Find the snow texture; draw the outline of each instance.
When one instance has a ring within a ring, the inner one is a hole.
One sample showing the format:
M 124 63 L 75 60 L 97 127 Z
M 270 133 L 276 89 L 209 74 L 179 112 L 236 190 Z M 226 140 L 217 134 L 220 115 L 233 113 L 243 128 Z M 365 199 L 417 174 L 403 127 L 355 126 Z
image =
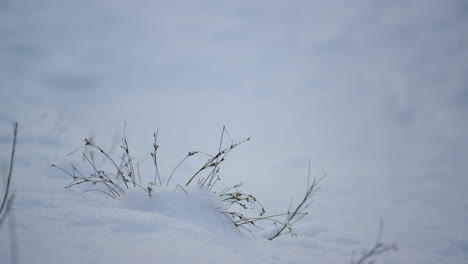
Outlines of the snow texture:
M 349 263 L 353 253 L 372 246 L 377 235 L 379 219 L 384 219 L 383 242 L 397 242 L 400 250 L 378 257 L 377 263 L 463 264 L 468 262 L 468 140 L 468 6 L 465 0 L 331 1 L 210 1 L 0 0 L 0 176 L 3 183 L 7 174 L 12 137 L 11 122 L 19 121 L 19 134 L 13 182 L 16 197 L 10 218 L 0 230 L 0 263 L 9 263 L 16 249 L 19 263 L 328 263 Z M 175 184 L 183 183 L 205 159 L 197 157 L 185 163 L 174 175 L 170 189 L 158 190 L 152 199 L 137 191 L 130 191 L 126 197 L 114 201 L 96 193 L 83 193 L 83 188 L 64 189 L 71 179 L 48 164 L 66 165 L 70 161 L 81 162 L 80 152 L 67 157 L 68 153 L 83 145 L 80 139 L 92 137 L 113 155 L 117 154 L 124 123 L 131 151 L 141 165 L 142 176 L 148 181 L 155 175 L 151 162 L 152 133 L 159 128 L 160 170 L 164 181 L 189 150 L 216 151 L 222 126 L 226 125 L 234 140 L 253 139 L 234 150 L 222 168 L 219 189 L 242 182 L 244 192 L 255 194 L 270 213 L 279 213 L 301 198 L 307 181 L 307 163 L 311 160 L 311 177 L 327 175 L 309 210 L 311 214 L 296 224 L 297 238 L 284 236 L 270 242 L 264 238 L 272 229 L 256 230 L 257 239 L 235 229 L 219 211 L 222 206 L 213 194 L 193 189 L 187 194 L 180 190 L 174 191 Z M 15 244 L 11 244 L 12 229 L 16 234 Z

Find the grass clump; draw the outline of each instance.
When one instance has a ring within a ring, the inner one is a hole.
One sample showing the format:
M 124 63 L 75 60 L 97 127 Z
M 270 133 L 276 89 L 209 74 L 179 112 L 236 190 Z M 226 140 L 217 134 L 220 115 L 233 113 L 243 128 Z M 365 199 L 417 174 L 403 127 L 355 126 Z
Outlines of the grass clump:
M 122 152 L 119 159 L 115 159 L 91 138 L 84 138 L 84 146 L 68 154 L 70 155 L 81 149 L 85 149 L 82 153 L 83 160 L 88 164 L 89 172 L 85 174 L 71 162 L 68 169 L 51 163 L 51 166 L 59 169 L 72 178 L 71 183 L 64 188 L 69 188 L 81 185 L 86 185 L 85 192 L 97 192 L 114 199 L 124 196 L 130 188 L 138 188 L 147 193 L 151 197 L 159 188 L 168 187 L 178 168 L 188 159 L 197 155 L 203 155 L 209 157 L 183 184 L 176 184 L 175 190 L 181 189 L 185 192 L 184 187 L 194 185 L 215 193 L 223 202 L 228 210 L 220 212 L 230 219 L 235 226 L 248 231 L 253 235 L 252 228 L 260 228 L 258 222 L 272 222 L 276 227 L 276 231 L 267 239 L 272 240 L 284 234 L 297 235 L 293 230 L 293 224 L 307 214 L 306 210 L 310 204 L 312 196 L 318 189 L 319 180 L 314 179 L 311 184 L 308 183 L 305 194 L 301 202 L 296 206 L 284 213 L 271 215 L 267 215 L 264 206 L 251 194 L 247 194 L 242 191 L 242 184 L 238 184 L 231 187 L 227 187 L 218 192 L 213 188 L 221 179 L 219 175 L 220 167 L 225 161 L 229 153 L 242 144 L 250 140 L 250 138 L 235 143 L 224 126 L 222 130 L 217 153 L 211 154 L 200 151 L 190 151 L 174 168 L 164 184 L 159 171 L 158 158 L 158 131 L 153 134 L 153 148 L 150 154 L 154 165 L 154 178 L 149 183 L 143 183 L 140 172 L 139 165 L 131 154 L 124 126 L 124 131 L 121 141 L 120 148 Z M 101 156 L 111 164 L 112 172 L 106 171 L 98 167 L 95 161 L 96 153 Z M 245 215 L 245 210 L 254 209 L 257 214 L 253 217 Z M 308 174 L 310 178 L 310 168 Z

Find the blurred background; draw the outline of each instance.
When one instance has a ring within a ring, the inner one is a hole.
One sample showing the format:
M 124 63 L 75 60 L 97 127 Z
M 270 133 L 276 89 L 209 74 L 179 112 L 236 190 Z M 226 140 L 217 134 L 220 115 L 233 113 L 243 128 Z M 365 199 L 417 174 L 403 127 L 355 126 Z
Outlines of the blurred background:
M 82 145 L 81 139 L 92 136 L 106 148 L 118 142 L 125 123 L 130 145 L 137 158 L 146 159 L 152 148 L 152 135 L 158 128 L 162 171 L 166 175 L 191 150 L 216 151 L 223 124 L 236 142 L 251 136 L 251 141 L 235 149 L 220 173 L 225 186 L 243 182 L 245 191 L 255 193 L 272 212 L 281 211 L 293 200 L 298 201 L 307 181 L 307 165 L 311 162 L 311 178 L 327 174 L 310 210 L 314 212 L 298 225 L 298 235 L 304 234 L 303 245 L 324 245 L 324 254 L 344 254 L 376 239 L 379 218 L 385 221 L 384 240 L 399 243 L 400 251 L 385 257 L 386 263 L 466 263 L 468 251 L 468 118 L 468 4 L 465 0 L 332 1 L 136 1 L 0 0 L 0 136 L 2 175 L 6 175 L 11 139 L 11 123 L 16 120 L 20 123 L 17 166 L 18 172 L 34 172 L 35 181 L 23 175 L 16 178 L 16 189 L 27 191 L 62 187 L 64 179 L 51 172 L 48 164 L 62 162 L 70 152 Z M 182 182 L 196 164 L 188 163 L 174 177 Z

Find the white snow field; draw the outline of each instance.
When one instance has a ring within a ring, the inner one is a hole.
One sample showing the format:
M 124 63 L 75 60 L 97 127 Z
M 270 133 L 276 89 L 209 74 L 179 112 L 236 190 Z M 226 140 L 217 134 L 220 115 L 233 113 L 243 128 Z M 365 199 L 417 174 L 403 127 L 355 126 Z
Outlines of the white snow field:
M 0 228 L 0 263 L 133 263 L 350 263 L 352 255 L 375 244 L 380 218 L 384 221 L 383 242 L 397 244 L 400 250 L 377 256 L 376 263 L 468 264 L 468 3 L 464 0 L 337 1 L 207 1 L 0 0 L 0 163 L 1 195 L 5 185 L 13 136 L 11 123 L 19 121 L 18 143 L 12 182 L 15 198 L 10 214 Z M 161 175 L 165 181 L 177 163 L 190 151 L 217 152 L 222 126 L 226 125 L 233 140 L 252 139 L 233 150 L 221 168 L 217 190 L 243 182 L 243 192 L 254 194 L 271 214 L 280 213 L 299 201 L 306 188 L 308 161 L 312 177 L 327 175 L 308 210 L 310 214 L 294 225 L 298 237 L 282 236 L 272 241 L 265 239 L 275 227 L 266 225 L 264 230 L 254 230 L 255 239 L 247 231 L 237 230 L 221 212 L 222 206 L 216 196 L 192 186 L 186 194 L 174 186 L 184 183 L 206 159 L 202 157 L 185 162 L 173 176 L 170 188 L 158 188 L 151 199 L 141 190 L 129 191 L 125 197 L 111 199 L 99 193 L 83 192 L 84 187 L 65 189 L 71 178 L 49 164 L 82 163 L 81 151 L 66 155 L 83 145 L 83 138 L 92 138 L 112 154 L 116 155 L 125 122 L 130 148 L 145 181 L 155 176 L 151 158 L 153 134 L 159 127 L 159 162 Z

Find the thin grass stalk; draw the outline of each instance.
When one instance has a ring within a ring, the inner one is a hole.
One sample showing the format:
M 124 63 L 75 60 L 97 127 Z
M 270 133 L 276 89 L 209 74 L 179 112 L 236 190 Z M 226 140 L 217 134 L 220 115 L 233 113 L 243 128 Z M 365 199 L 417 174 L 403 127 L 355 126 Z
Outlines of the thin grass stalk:
M 311 204 L 309 203 L 305 204 L 311 199 L 312 195 L 315 193 L 317 185 L 325 176 L 325 174 L 323 177 L 318 180 L 314 179 L 311 185 L 306 187 L 306 192 L 303 199 L 292 213 L 289 213 L 287 218 L 283 225 L 281 227 L 273 236 L 268 239 L 272 240 L 279 236 L 283 233 L 285 229 L 290 227 L 294 218 L 297 216 L 302 216 L 305 214 L 301 212 Z M 308 183 L 309 185 L 310 171 L 310 163 L 309 161 L 308 172 Z M 306 204 L 305 206 L 303 205 Z
M 175 172 L 184 161 L 189 157 L 197 153 L 198 152 L 189 152 L 175 167 L 171 173 L 166 183 L 166 187 L 168 187 L 168 185 L 172 178 Z
M 101 148 L 100 147 L 89 140 L 88 139 L 84 139 L 85 143 L 85 145 L 89 145 L 99 150 L 114 166 L 116 168 L 119 175 L 122 179 L 127 189 L 129 189 L 127 182 L 128 181 L 125 176 L 123 172 L 111 157 Z
M 154 149 L 150 156 L 152 156 L 155 168 L 155 177 L 153 183 L 155 185 L 156 185 L 158 180 L 161 187 L 162 187 L 162 184 L 158 167 L 157 158 L 157 151 L 159 147 L 159 146 L 157 143 L 157 138 L 159 133 L 159 129 L 158 128 L 157 132 L 153 133 L 154 141 L 153 145 L 153 149 Z
M 14 211 L 13 209 L 8 215 L 9 219 L 8 218 L 9 226 L 9 238 L 10 242 L 11 262 L 13 264 L 17 264 L 18 262 L 18 247 L 16 229 L 17 231 L 16 225 L 16 221 Z M 9 199 L 9 201 L 7 207 L 10 208 L 12 203 L 13 199 Z
M 366 263 L 370 264 L 375 263 L 371 258 L 389 251 L 397 251 L 398 249 L 397 245 L 394 243 L 389 245 L 387 244 L 382 244 L 381 239 L 383 231 L 383 220 L 381 219 L 379 223 L 379 229 L 377 239 L 374 245 L 371 250 L 367 251 L 364 250 L 361 256 L 356 262 L 352 259 L 350 263 L 353 264 L 366 264 Z
M 18 123 L 14 121 L 13 126 L 13 134 L 14 134 L 12 150 L 10 160 L 10 164 L 8 176 L 4 195 L 1 206 L 0 207 L 0 218 L 4 210 L 7 203 L 8 197 L 11 181 L 13 169 L 14 161 L 15 150 L 16 146 L 17 136 Z

